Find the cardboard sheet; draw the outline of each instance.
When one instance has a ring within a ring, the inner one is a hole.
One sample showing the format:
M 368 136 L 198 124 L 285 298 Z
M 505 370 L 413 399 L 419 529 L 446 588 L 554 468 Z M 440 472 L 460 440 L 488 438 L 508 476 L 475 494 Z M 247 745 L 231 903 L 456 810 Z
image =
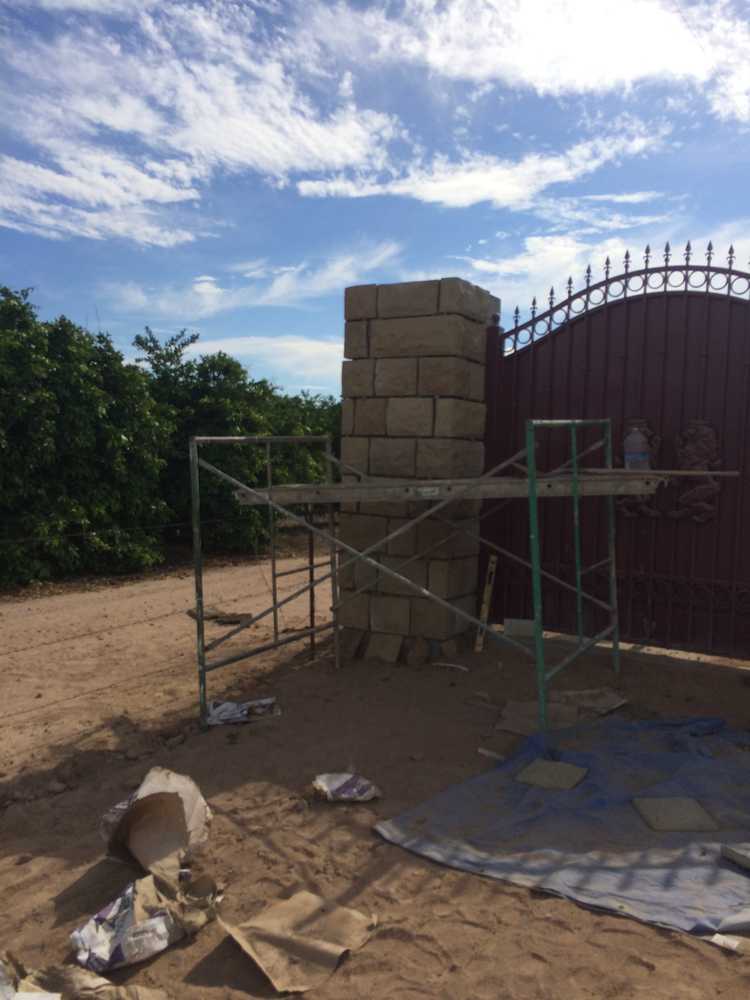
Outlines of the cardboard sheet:
M 587 774 L 588 769 L 564 762 L 537 758 L 521 770 L 516 776 L 517 781 L 545 789 L 554 790 L 570 790 L 579 784 Z
M 362 947 L 369 937 L 375 922 L 359 911 L 330 904 L 312 892 L 300 891 L 290 898 L 273 904 L 256 917 L 237 926 L 221 922 L 224 929 L 260 968 L 278 992 L 303 992 L 320 985 L 332 974 L 344 953 Z

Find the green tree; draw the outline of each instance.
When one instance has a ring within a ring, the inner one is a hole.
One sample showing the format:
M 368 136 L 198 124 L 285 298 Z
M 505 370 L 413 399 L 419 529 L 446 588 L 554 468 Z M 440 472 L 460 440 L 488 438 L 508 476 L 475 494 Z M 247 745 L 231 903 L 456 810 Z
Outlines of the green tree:
M 106 334 L 91 335 L 62 316 L 51 322 L 40 322 L 25 290 L 16 293 L 3 286 L 0 290 L 0 535 L 0 583 L 21 582 L 72 573 L 134 570 L 152 565 L 161 558 L 160 530 L 153 528 L 164 520 L 166 508 L 159 494 L 159 478 L 163 463 L 162 455 L 170 428 L 151 397 L 147 376 L 125 360 Z

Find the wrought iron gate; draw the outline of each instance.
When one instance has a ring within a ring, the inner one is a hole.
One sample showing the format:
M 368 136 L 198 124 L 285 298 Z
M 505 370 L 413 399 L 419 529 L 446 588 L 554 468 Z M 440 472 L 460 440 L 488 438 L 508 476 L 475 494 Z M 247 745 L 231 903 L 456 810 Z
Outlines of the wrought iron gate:
M 674 264 L 668 243 L 661 262 L 655 264 L 647 247 L 642 268 L 633 269 L 627 253 L 622 273 L 613 276 L 607 258 L 603 280 L 593 283 L 589 266 L 584 287 L 575 293 L 569 279 L 566 298 L 557 304 L 551 289 L 547 309 L 539 314 L 535 299 L 529 319 L 522 323 L 517 309 L 513 330 L 488 336 L 486 461 L 488 468 L 519 445 L 526 419 L 611 418 L 622 465 L 622 441 L 629 427 L 636 423 L 649 441 L 652 469 L 739 470 L 739 479 L 706 478 L 674 480 L 653 498 L 619 500 L 617 562 L 621 634 L 624 639 L 750 658 L 750 409 L 750 273 L 737 270 L 732 247 L 725 266 L 714 266 L 711 243 L 704 263 L 694 264 L 689 243 L 682 263 Z M 527 578 L 506 561 L 498 572 L 491 618 L 530 617 L 531 598 Z M 571 579 L 573 562 L 560 505 L 548 505 L 541 528 L 543 561 L 555 575 Z M 510 550 L 521 551 L 528 533 L 526 505 L 511 505 L 488 519 L 487 536 Z M 545 593 L 545 627 L 568 632 L 575 629 L 575 605 L 557 588 Z M 588 563 L 607 547 L 603 519 L 584 541 Z M 540 468 L 554 468 L 565 446 L 557 454 L 553 443 L 538 459 Z M 595 610 L 586 630 L 592 635 L 601 628 Z M 588 586 L 606 594 L 604 576 Z

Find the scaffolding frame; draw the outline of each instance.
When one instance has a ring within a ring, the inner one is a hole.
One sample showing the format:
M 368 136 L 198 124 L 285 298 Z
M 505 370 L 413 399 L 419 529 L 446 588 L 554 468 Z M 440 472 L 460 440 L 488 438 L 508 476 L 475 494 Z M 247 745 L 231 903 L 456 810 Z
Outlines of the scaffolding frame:
M 666 479 L 659 471 L 637 473 L 612 468 L 611 423 L 607 420 L 527 421 L 525 447 L 476 478 L 435 480 L 370 480 L 365 474 L 334 456 L 330 436 L 199 436 L 191 438 L 189 449 L 191 482 L 197 660 L 201 722 L 205 725 L 208 713 L 207 674 L 223 667 L 307 638 L 314 658 L 316 635 L 332 628 L 334 665 L 341 665 L 339 613 L 342 606 L 373 586 L 369 582 L 341 597 L 337 578 L 342 570 L 360 561 L 448 611 L 502 647 L 511 646 L 535 662 L 541 730 L 547 728 L 547 688 L 552 677 L 603 639 L 613 637 L 613 663 L 619 668 L 616 578 L 614 556 L 614 496 L 619 495 L 649 495 Z M 240 505 L 267 507 L 269 523 L 272 604 L 257 615 L 243 615 L 239 624 L 206 643 L 200 504 L 200 473 L 202 469 L 232 486 Z M 497 554 L 531 570 L 534 613 L 534 640 L 531 646 L 508 635 L 398 572 L 460 534 L 473 539 Z M 440 514 L 444 507 L 458 500 L 500 500 L 480 513 L 480 521 L 513 500 L 528 498 L 531 559 L 527 560 Z M 428 506 L 376 542 L 360 550 L 338 538 L 334 504 L 359 501 L 380 502 L 403 500 L 427 502 Z M 538 501 L 572 496 L 576 575 L 575 586 L 542 568 Z M 578 645 L 564 660 L 547 670 L 543 623 L 542 578 L 576 594 Z M 324 447 L 326 480 L 323 484 L 274 485 L 273 457 L 276 444 Z M 266 458 L 266 486 L 249 486 L 199 456 L 199 448 L 206 444 L 263 446 Z M 609 553 L 607 559 L 583 569 L 580 560 L 580 499 L 584 496 L 606 496 L 609 510 Z M 391 568 L 377 561 L 378 551 L 428 518 L 446 523 L 453 529 L 450 534 Z M 309 532 L 308 565 L 278 573 L 275 517 L 278 513 Z M 562 427 L 570 429 L 572 454 L 564 464 L 548 473 L 538 473 L 536 430 Z M 222 644 L 272 614 L 273 640 L 213 660 L 208 655 Z M 278 610 L 308 592 L 311 598 L 309 627 L 280 636 Z M 610 568 L 610 599 L 606 603 L 582 588 L 582 576 L 607 562 Z M 609 627 L 590 639 L 583 635 L 583 599 L 611 613 Z M 331 622 L 316 625 L 314 588 L 331 580 Z M 295 513 L 290 506 L 304 504 L 309 518 L 316 504 L 328 507 L 327 531 Z M 307 583 L 279 600 L 278 578 L 307 571 Z M 596 425 L 604 427 L 604 437 L 582 451 L 578 450 L 578 428 Z M 583 457 L 604 448 L 606 468 L 584 469 L 579 464 Z M 317 536 L 328 546 L 329 560 L 315 564 L 314 540 Z M 357 475 L 358 482 L 335 482 L 334 465 L 343 473 Z M 314 576 L 323 565 L 329 565 L 328 572 Z M 339 565 L 339 553 L 349 557 Z

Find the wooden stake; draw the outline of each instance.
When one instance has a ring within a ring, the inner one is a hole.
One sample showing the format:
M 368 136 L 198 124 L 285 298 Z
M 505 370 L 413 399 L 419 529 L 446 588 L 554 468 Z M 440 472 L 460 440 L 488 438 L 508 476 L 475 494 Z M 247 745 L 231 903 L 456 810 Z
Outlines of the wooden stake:
M 480 613 L 480 620 L 485 626 L 488 619 L 492 594 L 495 578 L 498 559 L 497 555 L 494 554 L 489 557 Z M 485 628 L 478 628 L 475 640 L 474 648 L 474 652 L 482 652 L 484 647 L 485 635 Z

